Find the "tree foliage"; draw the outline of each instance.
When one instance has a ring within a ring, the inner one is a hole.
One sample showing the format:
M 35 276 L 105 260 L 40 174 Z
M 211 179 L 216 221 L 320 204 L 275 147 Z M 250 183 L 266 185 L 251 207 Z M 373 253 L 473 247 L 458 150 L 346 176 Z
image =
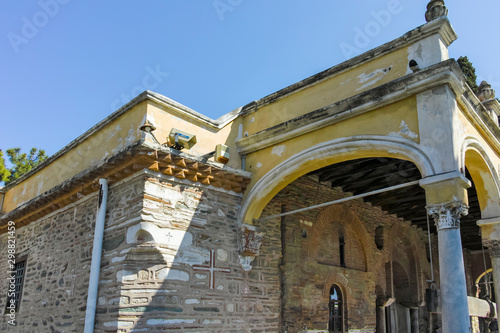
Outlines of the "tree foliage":
M 12 164 L 12 168 L 7 168 L 4 160 L 2 151 L 0 149 L 0 180 L 4 181 L 6 185 L 11 182 L 20 177 L 34 168 L 48 158 L 44 150 L 35 148 L 32 148 L 28 154 L 22 153 L 20 148 L 11 148 L 7 150 L 7 154 L 9 158 L 10 163 Z
M 8 179 L 10 175 L 10 171 L 6 168 L 5 163 L 3 152 L 4 151 L 0 150 L 0 182 L 6 182 Z
M 469 86 L 476 95 L 478 93 L 478 89 L 476 71 L 473 65 L 469 60 L 467 56 L 463 57 L 462 55 L 457 61 L 466 79 L 466 81 Z

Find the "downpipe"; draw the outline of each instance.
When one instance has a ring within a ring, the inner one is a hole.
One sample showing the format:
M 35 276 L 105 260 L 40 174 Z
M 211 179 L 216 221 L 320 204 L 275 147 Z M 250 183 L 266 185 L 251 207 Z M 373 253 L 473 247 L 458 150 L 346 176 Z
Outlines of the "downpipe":
M 94 327 L 96 311 L 99 278 L 101 258 L 105 220 L 108 191 L 108 184 L 106 179 L 100 177 L 99 181 L 100 187 L 99 192 L 97 214 L 94 237 L 89 284 L 86 311 L 84 333 L 91 333 L 94 331 Z

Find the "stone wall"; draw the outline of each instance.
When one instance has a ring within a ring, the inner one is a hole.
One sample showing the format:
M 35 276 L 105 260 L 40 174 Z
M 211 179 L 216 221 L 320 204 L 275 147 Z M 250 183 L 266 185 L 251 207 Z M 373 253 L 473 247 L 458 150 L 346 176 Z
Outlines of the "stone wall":
M 95 332 L 139 332 L 143 331 L 198 332 L 300 332 L 304 330 L 327 330 L 329 311 L 328 307 L 330 287 L 335 283 L 343 293 L 346 332 L 374 332 L 380 304 L 394 297 L 406 307 L 419 308 L 411 313 L 419 323 L 421 332 L 425 332 L 427 316 L 422 306 L 430 270 L 425 244 L 427 240 L 425 232 L 360 200 L 266 221 L 258 226 L 265 234 L 260 256 L 256 258 L 251 271 L 244 271 L 240 263 L 237 239 L 238 225 L 237 220 L 242 196 L 229 191 L 178 180 L 148 172 L 140 173 L 110 187 L 107 209 L 101 268 Z M 17 230 L 17 250 L 19 255 L 27 257 L 27 267 L 21 308 L 17 316 L 18 327 L 8 327 L 11 332 L 83 332 L 97 198 L 95 194 Z M 287 186 L 265 208 L 263 217 L 345 197 L 346 193 L 306 176 Z M 0 261 L 0 286 L 6 291 L 6 261 Z M 0 237 L 0 253 L 6 253 L 6 234 Z M 344 238 L 345 260 L 340 259 L 340 234 Z M 6 317 L 0 324 L 0 331 L 7 331 Z M 0 297 L 0 307 L 5 308 L 6 297 Z M 438 255 L 434 250 L 434 263 Z
M 83 198 L 79 201 L 16 230 L 16 244 L 17 258 L 26 257 L 26 267 L 23 291 L 20 308 L 16 316 L 17 326 L 7 326 L 7 317 L 3 316 L 0 325 L 0 331 L 11 332 L 83 332 L 88 287 L 97 203 L 97 194 Z M 138 215 L 142 206 L 141 199 L 142 183 L 141 179 L 129 178 L 126 182 L 122 182 L 110 187 L 107 214 L 107 221 L 126 220 Z M 7 260 L 1 259 L 0 264 L 0 290 L 7 291 Z M 0 235 L 0 254 L 7 255 L 7 235 Z M 6 291 L 0 297 L 0 307 L 3 313 L 6 301 Z M 102 265 L 106 267 L 110 263 L 103 259 Z
M 140 216 L 125 222 L 112 218 L 108 220 L 105 236 L 109 241 L 103 252 L 103 267 L 101 274 L 96 332 L 137 332 L 147 330 L 153 331 L 194 332 L 277 332 L 279 323 L 279 291 L 277 265 L 270 270 L 266 261 L 259 258 L 256 264 L 262 268 L 258 271 L 244 272 L 239 262 L 237 241 L 237 217 L 240 208 L 241 196 L 233 192 L 155 176 L 147 178 L 144 185 L 143 206 Z
M 266 239 L 273 238 L 274 242 L 264 242 L 263 252 L 278 252 L 280 242 L 284 244 L 281 266 L 284 275 L 281 281 L 283 288 L 283 332 L 295 333 L 305 330 L 328 330 L 330 288 L 334 284 L 338 285 L 342 291 L 345 304 L 344 311 L 346 332 L 375 332 L 377 302 L 392 297 L 403 298 L 414 307 L 421 307 L 427 285 L 424 280 L 430 277 L 430 267 L 425 253 L 426 233 L 412 227 L 406 222 L 360 200 L 354 200 L 343 204 L 312 210 L 265 222 L 261 226 L 266 232 Z M 285 211 L 290 211 L 324 202 L 335 200 L 347 196 L 338 188 L 331 189 L 327 184 L 321 184 L 314 178 L 305 176 L 294 182 L 281 191 L 268 205 L 263 215 L 270 215 Z M 341 266 L 339 247 L 339 235 L 343 236 L 345 244 L 345 267 Z M 402 278 L 398 276 L 398 269 L 393 269 L 393 265 L 403 268 L 407 281 L 394 281 Z M 420 320 L 425 332 L 425 320 L 422 307 Z M 283 240 L 279 239 L 280 230 L 284 231 Z M 408 295 L 403 295 L 399 290 L 404 290 Z

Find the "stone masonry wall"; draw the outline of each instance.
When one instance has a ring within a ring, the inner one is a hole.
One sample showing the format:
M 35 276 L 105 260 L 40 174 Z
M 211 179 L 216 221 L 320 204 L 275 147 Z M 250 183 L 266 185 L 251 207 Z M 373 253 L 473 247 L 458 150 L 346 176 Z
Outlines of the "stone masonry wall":
M 238 332 L 300 332 L 304 330 L 326 330 L 328 323 L 328 302 L 330 286 L 335 283 L 341 288 L 345 302 L 346 332 L 375 332 L 377 300 L 392 297 L 407 297 L 408 301 L 421 306 L 430 271 L 425 248 L 425 233 L 361 200 L 266 221 L 259 226 L 265 233 L 260 256 L 256 258 L 251 271 L 245 272 L 239 262 L 237 236 L 241 195 L 223 190 L 168 178 L 150 172 L 138 174 L 110 187 L 102 256 L 95 332 Z M 27 255 L 27 267 L 21 308 L 17 316 L 18 327 L 7 327 L 12 332 L 83 332 L 97 198 L 95 194 L 17 230 L 17 250 L 20 255 Z M 281 191 L 266 207 L 262 216 L 271 215 L 345 197 L 345 193 L 309 177 L 302 177 Z M 341 267 L 339 253 L 339 234 L 344 235 L 346 246 L 345 267 Z M 6 260 L 0 262 L 0 286 L 6 291 Z M 407 281 L 392 281 L 399 274 L 393 266 L 410 273 Z M 6 253 L 6 234 L 0 237 L 0 253 Z M 6 316 L 0 323 L 0 331 L 7 331 Z M 0 306 L 5 309 L 6 295 L 0 298 Z M 408 294 L 401 295 L 402 286 L 407 286 Z M 425 316 L 421 310 L 419 314 L 424 328 Z
M 394 286 L 404 282 L 398 281 L 391 282 L 390 262 L 396 262 L 413 274 L 406 286 L 411 301 L 417 306 L 421 306 L 426 286 L 425 279 L 430 277 L 430 269 L 425 253 L 426 232 L 415 229 L 408 223 L 360 200 L 354 200 L 343 204 L 312 210 L 265 222 L 259 226 L 267 232 L 262 251 L 269 257 L 273 253 L 280 256 L 280 230 L 284 231 L 283 244 L 283 259 L 281 263 L 283 292 L 282 313 L 284 325 L 281 332 L 293 333 L 308 330 L 327 332 L 328 328 L 329 308 L 328 309 L 330 287 L 335 284 L 341 288 L 346 306 L 344 310 L 346 332 L 376 332 L 376 319 L 377 297 L 382 298 L 394 297 Z M 279 213 L 281 210 L 290 211 L 320 203 L 335 200 L 347 196 L 338 188 L 331 189 L 327 184 L 320 184 L 315 178 L 305 176 L 287 186 L 271 201 L 264 211 L 263 216 Z M 339 233 L 344 234 L 346 267 L 341 267 L 339 253 Z M 424 309 L 421 308 L 422 325 L 425 325 Z
M 7 317 L 3 315 L 0 324 L 0 332 L 83 332 L 91 259 L 97 204 L 97 195 L 93 194 L 70 206 L 64 208 L 16 230 L 16 247 L 18 258 L 26 255 L 26 271 L 20 309 L 16 316 L 16 326 L 7 326 Z M 133 217 L 135 212 L 140 212 L 141 203 L 140 196 L 142 189 L 141 180 L 131 179 L 110 187 L 107 209 L 107 221 L 121 220 Z M 7 298 L 7 257 L 0 259 L 0 290 L 5 291 L 0 297 L 0 308 L 4 311 Z M 7 252 L 6 234 L 0 236 L 0 254 L 6 256 Z M 109 263 L 103 260 L 102 264 L 105 268 Z
M 279 318 L 279 277 L 276 266 L 269 269 L 267 261 L 258 259 L 259 270 L 244 272 L 238 260 L 237 231 L 237 219 L 242 197 L 236 193 L 162 177 L 155 174 L 145 181 L 142 212 L 137 219 L 128 219 L 126 224 L 118 221 L 108 221 L 105 238 L 110 241 L 103 253 L 104 266 L 101 275 L 96 332 L 137 332 L 141 331 L 194 332 L 278 332 Z

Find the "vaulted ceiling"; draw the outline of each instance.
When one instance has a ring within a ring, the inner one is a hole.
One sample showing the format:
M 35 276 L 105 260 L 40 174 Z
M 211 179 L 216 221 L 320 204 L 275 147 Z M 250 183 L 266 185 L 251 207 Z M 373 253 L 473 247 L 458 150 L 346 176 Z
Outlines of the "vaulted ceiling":
M 344 192 L 350 192 L 354 195 L 361 194 L 413 181 L 421 179 L 421 175 L 417 167 L 411 162 L 399 159 L 383 158 L 365 158 L 340 163 L 320 169 L 310 173 L 319 177 L 320 181 L 326 181 L 331 183 L 332 187 L 341 187 Z M 427 228 L 426 201 L 424 189 L 418 185 L 408 187 L 365 197 L 365 201 L 380 207 L 389 213 L 409 221 L 426 232 Z M 469 215 L 461 217 L 461 231 L 463 247 L 473 250 L 478 250 L 482 248 L 481 243 L 480 230 L 476 223 L 480 219 L 481 215 L 475 187 L 472 183 L 472 187 L 468 189 L 469 201 Z M 430 221 L 431 233 L 437 233 L 432 217 Z M 470 176 L 467 171 L 466 177 L 471 180 Z

